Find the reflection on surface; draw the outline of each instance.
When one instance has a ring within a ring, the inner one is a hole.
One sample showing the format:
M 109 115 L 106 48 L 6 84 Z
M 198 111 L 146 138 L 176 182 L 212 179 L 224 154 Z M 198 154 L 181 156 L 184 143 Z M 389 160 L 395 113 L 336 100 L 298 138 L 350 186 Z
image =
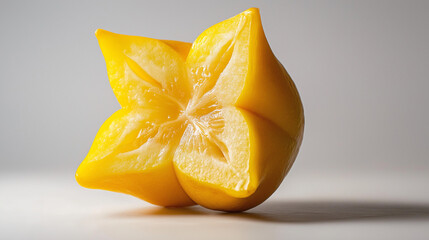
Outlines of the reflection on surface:
M 138 217 L 161 216 L 197 216 L 231 218 L 238 218 L 247 220 L 273 222 L 296 223 L 305 223 L 335 221 L 366 220 L 408 220 L 429 219 L 429 204 L 422 204 L 399 202 L 359 201 L 334 200 L 312 201 L 308 200 L 298 201 L 282 200 L 284 201 L 269 201 L 255 208 L 243 213 L 226 213 L 208 210 L 197 206 L 185 208 L 170 208 L 154 207 L 118 213 L 112 217 Z

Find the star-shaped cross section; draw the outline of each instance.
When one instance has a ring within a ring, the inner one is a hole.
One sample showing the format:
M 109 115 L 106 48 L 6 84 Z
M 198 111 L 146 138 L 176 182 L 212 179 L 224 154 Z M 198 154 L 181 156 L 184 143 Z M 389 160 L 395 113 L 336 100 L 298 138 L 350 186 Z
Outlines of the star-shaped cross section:
M 155 204 L 166 206 L 185 206 L 197 203 L 210 208 L 218 209 L 241 210 L 262 202 L 276 189 L 295 159 L 302 137 L 303 121 L 302 106 L 295 86 L 284 69 L 272 53 L 265 38 L 257 9 L 250 9 L 204 31 L 193 44 L 181 42 L 117 34 L 97 29 L 96 34 L 106 62 L 110 84 L 122 108 L 111 116 L 101 127 L 87 156 L 77 171 L 76 177 L 81 186 L 108 190 L 130 194 Z

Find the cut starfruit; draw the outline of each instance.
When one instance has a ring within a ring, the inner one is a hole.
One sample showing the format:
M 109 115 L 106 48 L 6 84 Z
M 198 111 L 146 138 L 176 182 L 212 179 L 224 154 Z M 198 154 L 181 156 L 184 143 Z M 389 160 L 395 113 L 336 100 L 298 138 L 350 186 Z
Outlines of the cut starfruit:
M 103 30 L 97 30 L 96 35 L 105 58 L 111 86 L 122 108 L 111 116 L 101 127 L 87 156 L 77 170 L 76 179 L 84 187 L 102 189 L 129 194 L 161 206 L 188 206 L 196 203 L 208 208 L 227 211 L 242 211 L 260 204 L 275 191 L 289 170 L 297 155 L 302 139 L 304 123 L 303 108 L 296 88 L 286 71 L 273 54 L 264 35 L 258 9 L 253 8 L 211 27 L 201 34 L 192 45 L 187 43 L 116 34 Z

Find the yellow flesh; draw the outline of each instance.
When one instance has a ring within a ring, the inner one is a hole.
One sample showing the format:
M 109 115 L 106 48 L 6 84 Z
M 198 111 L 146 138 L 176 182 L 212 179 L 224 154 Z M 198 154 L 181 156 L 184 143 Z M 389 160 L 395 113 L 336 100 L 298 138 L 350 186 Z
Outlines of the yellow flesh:
M 113 90 L 122 108 L 110 117 L 101 127 L 87 156 L 80 166 L 76 174 L 77 181 L 84 187 L 103 189 L 130 194 L 155 204 L 166 206 L 187 206 L 196 203 L 210 208 L 230 211 L 243 210 L 255 206 L 271 195 L 280 183 L 294 161 L 302 138 L 303 124 L 302 106 L 293 82 L 271 52 L 263 33 L 258 10 L 251 9 L 214 26 L 202 33 L 192 45 L 180 42 L 116 34 L 102 30 L 96 32 L 106 62 L 109 79 Z

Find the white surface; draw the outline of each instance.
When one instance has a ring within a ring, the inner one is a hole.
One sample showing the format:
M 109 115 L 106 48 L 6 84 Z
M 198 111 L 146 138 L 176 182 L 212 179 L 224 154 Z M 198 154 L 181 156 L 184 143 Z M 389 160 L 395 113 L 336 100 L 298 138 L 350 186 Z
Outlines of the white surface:
M 267 202 L 245 213 L 237 214 L 229 214 L 207 210 L 200 207 L 195 207 L 184 209 L 167 209 L 154 206 L 129 196 L 108 192 L 84 189 L 76 184 L 72 172 L 51 174 L 31 173 L 2 173 L 0 177 L 0 239 L 238 239 L 406 239 L 429 239 L 429 193 L 426 185 L 429 178 L 424 172 L 411 174 L 397 173 L 384 174 L 354 173 L 297 174 L 292 171 L 282 186 Z

